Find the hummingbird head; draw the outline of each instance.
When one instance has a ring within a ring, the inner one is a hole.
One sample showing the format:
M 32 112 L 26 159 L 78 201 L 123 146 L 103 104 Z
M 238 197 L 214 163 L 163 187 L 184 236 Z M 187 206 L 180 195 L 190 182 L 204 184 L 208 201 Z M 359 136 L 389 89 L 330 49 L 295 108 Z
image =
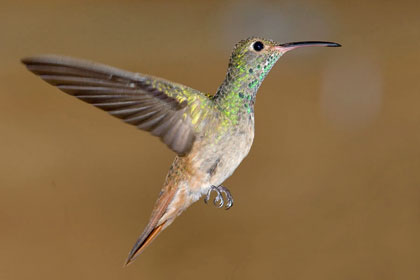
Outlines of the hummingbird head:
M 280 57 L 287 52 L 301 47 L 314 46 L 339 47 L 342 45 L 336 43 L 319 41 L 312 41 L 294 42 L 281 44 L 274 41 L 256 37 L 253 37 L 243 40 L 236 44 L 230 59 L 229 67 L 239 71 L 241 73 L 251 74 L 255 79 L 253 84 L 256 86 L 261 83 L 265 77 Z
M 243 40 L 236 44 L 229 61 L 228 71 L 224 81 L 216 93 L 215 98 L 231 106 L 231 104 L 236 104 L 245 103 L 247 111 L 252 112 L 252 105 L 254 104 L 257 91 L 262 82 L 279 58 L 288 51 L 302 47 L 313 46 L 340 47 L 337 43 L 317 41 L 294 42 L 281 44 L 274 41 L 256 37 L 252 37 L 247 39 Z

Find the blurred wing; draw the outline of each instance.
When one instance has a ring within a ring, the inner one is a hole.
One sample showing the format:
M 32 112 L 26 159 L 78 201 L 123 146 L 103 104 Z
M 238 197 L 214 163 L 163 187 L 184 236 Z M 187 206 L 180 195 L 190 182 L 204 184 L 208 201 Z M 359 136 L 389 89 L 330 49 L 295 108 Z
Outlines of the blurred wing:
M 29 70 L 38 75 L 44 80 L 65 92 L 97 107 L 143 130 L 149 131 L 154 135 L 160 137 L 163 142 L 179 155 L 185 155 L 190 151 L 195 139 L 195 133 L 191 118 L 191 111 L 188 107 L 189 103 L 198 102 L 208 98 L 199 92 L 188 87 L 161 79 L 121 70 L 113 67 L 77 59 L 51 55 L 26 58 L 22 60 Z

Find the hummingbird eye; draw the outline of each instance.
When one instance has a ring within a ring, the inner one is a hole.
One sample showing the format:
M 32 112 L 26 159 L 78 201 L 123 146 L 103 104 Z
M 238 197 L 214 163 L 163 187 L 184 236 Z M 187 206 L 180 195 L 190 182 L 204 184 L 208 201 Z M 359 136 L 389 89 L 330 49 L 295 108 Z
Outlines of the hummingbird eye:
M 264 44 L 260 41 L 256 41 L 253 45 L 253 49 L 258 52 L 262 50 L 264 48 Z

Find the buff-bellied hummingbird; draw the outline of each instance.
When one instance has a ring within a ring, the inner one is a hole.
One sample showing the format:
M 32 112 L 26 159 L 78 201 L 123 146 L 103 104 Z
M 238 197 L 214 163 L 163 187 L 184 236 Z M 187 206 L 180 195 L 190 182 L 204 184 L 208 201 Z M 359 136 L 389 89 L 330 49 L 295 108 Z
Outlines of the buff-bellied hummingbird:
M 235 170 L 250 150 L 254 136 L 254 105 L 258 89 L 266 76 L 277 61 L 284 53 L 300 47 L 313 46 L 340 47 L 337 43 L 317 41 L 309 41 L 280 44 L 270 40 L 253 37 L 241 41 L 236 45 L 230 58 L 226 76 L 215 95 L 210 95 L 183 85 L 152 76 L 120 70 L 109 66 L 63 56 L 47 55 L 24 58 L 22 61 L 29 70 L 66 93 L 93 105 L 126 122 L 159 137 L 165 144 L 177 154 L 167 176 L 148 223 L 129 254 L 126 264 L 131 262 L 155 239 L 158 234 L 172 223 L 177 216 L 204 195 L 206 204 L 212 191 L 217 194 L 213 201 L 216 206 L 228 209 L 233 205 L 232 194 L 222 184 Z

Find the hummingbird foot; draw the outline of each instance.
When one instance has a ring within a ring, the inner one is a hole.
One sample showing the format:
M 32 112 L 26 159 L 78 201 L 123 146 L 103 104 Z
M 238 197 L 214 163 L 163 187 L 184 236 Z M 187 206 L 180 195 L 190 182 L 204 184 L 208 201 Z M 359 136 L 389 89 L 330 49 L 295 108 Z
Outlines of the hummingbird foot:
M 219 186 L 211 186 L 205 198 L 204 197 L 204 201 L 206 204 L 210 200 L 211 192 L 214 191 L 216 192 L 216 196 L 213 201 L 213 203 L 216 207 L 221 208 L 224 204 L 226 209 L 227 210 L 233 206 L 233 201 L 234 203 L 233 197 L 230 192 L 227 188 L 221 185 Z M 225 194 L 226 198 L 226 204 L 223 197 L 223 193 Z

